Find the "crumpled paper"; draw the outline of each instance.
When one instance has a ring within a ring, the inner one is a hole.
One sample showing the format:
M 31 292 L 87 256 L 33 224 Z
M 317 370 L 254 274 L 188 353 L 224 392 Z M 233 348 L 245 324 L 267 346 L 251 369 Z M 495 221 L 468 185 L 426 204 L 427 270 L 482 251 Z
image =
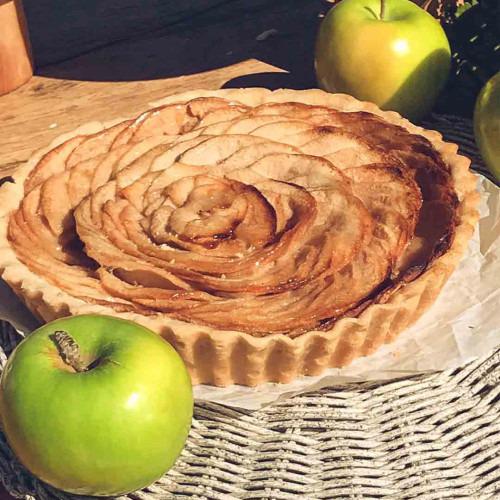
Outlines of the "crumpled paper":
M 462 262 L 452 275 L 434 304 L 415 324 L 404 332 L 392 343 L 384 346 L 370 356 L 355 360 L 351 365 L 338 369 L 330 369 L 317 377 L 302 377 L 289 384 L 266 384 L 253 388 L 238 386 L 223 388 L 201 385 L 194 387 L 195 400 L 208 401 L 251 410 L 260 408 L 279 399 L 329 386 L 352 382 L 386 380 L 399 378 L 425 372 L 441 371 L 458 367 L 491 351 L 500 343 L 500 189 L 485 178 L 478 176 L 478 184 L 481 195 L 480 211 L 481 218 Z M 28 333 L 38 323 L 4 283 L 0 281 L 0 318 L 9 321 L 22 333 Z

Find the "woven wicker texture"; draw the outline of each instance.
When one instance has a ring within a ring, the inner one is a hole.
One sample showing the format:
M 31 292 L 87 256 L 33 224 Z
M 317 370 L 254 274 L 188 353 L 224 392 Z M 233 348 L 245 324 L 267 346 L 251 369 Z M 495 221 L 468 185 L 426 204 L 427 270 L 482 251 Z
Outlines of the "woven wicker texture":
M 457 370 L 380 384 L 360 384 L 330 388 L 289 399 L 255 412 L 230 409 L 216 404 L 197 404 L 190 438 L 174 469 L 148 489 L 123 497 L 152 500 L 186 498 L 227 500 L 234 499 L 462 499 L 500 499 L 500 348 L 489 355 Z M 43 484 L 31 476 L 17 461 L 0 433 L 0 477 L 9 491 L 20 498 L 73 498 Z M 463 153 L 472 158 L 475 168 L 484 172 L 472 137 L 470 121 L 441 115 L 426 125 L 442 131 L 446 138 L 460 144 Z M 21 337 L 5 322 L 0 333 L 0 363 L 1 367 Z

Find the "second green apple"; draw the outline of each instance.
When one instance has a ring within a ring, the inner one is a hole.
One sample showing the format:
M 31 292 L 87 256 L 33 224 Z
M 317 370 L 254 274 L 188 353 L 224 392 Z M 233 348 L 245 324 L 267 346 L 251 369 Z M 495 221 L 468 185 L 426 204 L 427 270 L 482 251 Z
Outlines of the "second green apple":
M 394 110 L 413 120 L 419 120 L 431 110 L 448 77 L 451 59 L 449 42 L 444 31 L 437 20 L 424 10 L 408 0 L 343 0 L 333 7 L 322 22 L 316 43 L 315 65 L 319 86 L 327 91 L 348 93 L 359 99 L 374 102 L 383 109 Z
M 476 143 L 483 159 L 485 163 L 500 184 L 500 70 L 486 83 L 477 98 L 474 113 L 474 130 Z

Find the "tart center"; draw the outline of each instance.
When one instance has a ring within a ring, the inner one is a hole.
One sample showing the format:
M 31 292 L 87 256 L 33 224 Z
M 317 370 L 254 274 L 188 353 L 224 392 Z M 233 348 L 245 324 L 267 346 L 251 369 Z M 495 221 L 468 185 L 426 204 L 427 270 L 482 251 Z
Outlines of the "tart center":
M 156 243 L 165 243 L 176 242 L 182 248 L 183 242 L 196 244 L 208 249 L 231 247 L 240 251 L 259 248 L 271 242 L 274 235 L 276 224 L 276 216 L 273 208 L 257 189 L 237 181 L 203 175 L 181 178 L 166 188 L 163 194 L 163 205 L 153 213 L 151 221 L 151 235 Z

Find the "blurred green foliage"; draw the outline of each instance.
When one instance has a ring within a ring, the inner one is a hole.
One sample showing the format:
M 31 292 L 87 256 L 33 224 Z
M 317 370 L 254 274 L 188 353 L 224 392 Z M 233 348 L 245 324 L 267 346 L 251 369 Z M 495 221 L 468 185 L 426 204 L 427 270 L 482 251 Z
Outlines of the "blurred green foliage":
M 459 5 L 455 2 L 443 2 L 442 6 L 441 21 L 449 39 L 452 50 L 453 64 L 449 80 L 434 111 L 472 117 L 473 110 L 476 98 L 481 88 L 488 79 L 500 70 L 500 0 L 472 0 Z

